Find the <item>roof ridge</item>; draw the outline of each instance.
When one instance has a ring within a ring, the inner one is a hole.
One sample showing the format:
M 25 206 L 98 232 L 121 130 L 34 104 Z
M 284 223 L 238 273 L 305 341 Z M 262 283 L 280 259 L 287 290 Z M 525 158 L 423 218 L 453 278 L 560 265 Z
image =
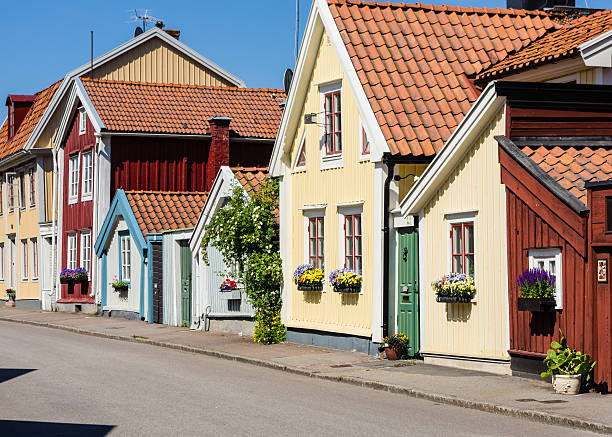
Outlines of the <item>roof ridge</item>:
M 240 170 L 249 171 L 253 170 L 264 171 L 268 171 L 269 169 L 269 167 L 268 166 L 262 167 L 252 166 L 248 167 L 240 166 L 236 166 L 234 167 L 230 167 L 231 170 L 236 171 L 242 171 Z
M 262 92 L 285 93 L 285 91 L 280 89 L 266 88 L 247 88 L 243 87 L 221 86 L 201 85 L 185 84 L 163 83 L 149 82 L 127 81 L 100 79 L 80 78 L 83 82 L 100 83 L 130 85 L 147 86 L 170 87 L 182 88 L 205 89 L 210 89 L 230 91 L 253 92 Z
M 483 8 L 440 5 L 426 4 L 416 3 L 412 4 L 408 3 L 397 3 L 366 0 L 327 0 L 328 4 L 343 5 L 348 5 L 378 7 L 387 7 L 399 9 L 414 9 L 429 10 L 437 12 L 454 12 L 493 15 L 505 14 L 506 15 L 520 15 L 547 16 L 551 15 L 547 11 L 506 8 Z

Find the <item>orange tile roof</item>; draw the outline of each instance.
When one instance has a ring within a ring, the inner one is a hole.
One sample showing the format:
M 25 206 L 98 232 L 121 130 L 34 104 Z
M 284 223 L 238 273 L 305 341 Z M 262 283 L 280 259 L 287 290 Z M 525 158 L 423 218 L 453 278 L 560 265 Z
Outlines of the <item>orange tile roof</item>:
M 36 98 L 34 102 L 16 133 L 11 139 L 7 141 L 7 132 L 6 121 L 0 131 L 0 160 L 7 157 L 22 149 L 32 133 L 49 104 L 56 91 L 61 83 L 60 80 L 44 90 L 37 93 Z
M 562 186 L 586 205 L 586 191 L 584 187 L 585 182 L 592 181 L 605 181 L 612 180 L 612 147 L 589 147 L 585 146 L 569 147 L 522 146 L 521 150 Z
M 159 233 L 169 231 L 194 228 L 196 224 L 207 197 L 207 193 L 195 192 L 171 192 L 149 191 L 125 191 L 126 196 L 141 230 L 145 236 L 149 233 Z
M 230 129 L 235 136 L 274 139 L 280 124 L 282 111 L 279 105 L 286 97 L 284 91 L 272 89 L 256 89 L 128 82 L 82 79 L 83 85 L 102 121 L 108 131 L 119 131 L 184 134 L 209 134 L 208 119 L 217 116 L 231 117 Z
M 438 152 L 479 95 L 467 75 L 474 75 L 505 58 L 511 53 L 524 47 L 553 28 L 555 24 L 545 12 L 508 9 L 495 9 L 399 4 L 345 0 L 327 0 L 331 13 L 386 140 L 393 154 L 431 156 Z
M 236 178 L 242 186 L 249 195 L 253 192 L 258 191 L 261 184 L 268 176 L 268 168 L 266 167 L 258 168 L 260 167 L 232 167 L 232 170 Z
M 477 75 L 476 80 L 491 80 L 504 75 L 511 74 L 542 64 L 555 61 L 578 54 L 578 46 L 612 29 L 612 10 L 603 10 L 590 15 L 581 17 L 569 22 L 561 28 L 544 36 L 521 50 Z

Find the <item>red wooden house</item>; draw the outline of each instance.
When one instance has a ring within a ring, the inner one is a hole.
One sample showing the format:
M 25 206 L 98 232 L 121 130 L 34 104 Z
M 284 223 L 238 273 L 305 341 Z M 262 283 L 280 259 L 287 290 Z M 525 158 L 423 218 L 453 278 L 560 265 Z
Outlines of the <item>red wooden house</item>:
M 571 347 L 591 354 L 596 361 L 595 380 L 601 390 L 607 391 L 612 379 L 612 281 L 607 277 L 612 254 L 612 87 L 565 84 L 505 84 L 501 81 L 497 86 L 499 94 L 507 96 L 506 135 L 498 137 L 502 182 L 506 187 L 507 231 L 511 365 L 514 372 L 539 371 L 551 341 L 558 338 L 560 328 L 566 336 Z M 553 312 L 535 312 L 519 311 L 517 307 L 518 290 L 517 277 L 531 265 L 534 256 L 543 262 L 556 262 L 555 273 L 563 279 L 558 285 L 559 303 Z
M 60 154 L 60 175 L 63 185 L 60 216 L 61 242 L 61 268 L 90 267 L 89 283 L 62 286 L 61 303 L 71 310 L 76 305 L 100 303 L 96 298 L 96 264 L 92 265 L 92 245 L 108 210 L 110 200 L 117 189 L 167 191 L 208 191 L 220 167 L 224 165 L 263 166 L 268 162 L 281 114 L 281 104 L 285 97 L 281 90 L 176 85 L 77 79 L 69 106 Z

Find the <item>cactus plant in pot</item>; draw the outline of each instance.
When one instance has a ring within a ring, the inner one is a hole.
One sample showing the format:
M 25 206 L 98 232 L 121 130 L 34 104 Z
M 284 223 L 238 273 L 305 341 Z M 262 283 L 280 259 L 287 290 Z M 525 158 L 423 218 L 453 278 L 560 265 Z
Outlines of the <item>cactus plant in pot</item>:
M 591 362 L 589 354 L 584 354 L 568 347 L 566 339 L 560 329 L 561 338 L 559 342 L 552 341 L 544 361 L 547 371 L 541 373 L 542 378 L 552 377 L 552 385 L 556 393 L 565 394 L 579 394 L 583 379 L 585 383 L 590 382 L 591 375 L 596 362 Z

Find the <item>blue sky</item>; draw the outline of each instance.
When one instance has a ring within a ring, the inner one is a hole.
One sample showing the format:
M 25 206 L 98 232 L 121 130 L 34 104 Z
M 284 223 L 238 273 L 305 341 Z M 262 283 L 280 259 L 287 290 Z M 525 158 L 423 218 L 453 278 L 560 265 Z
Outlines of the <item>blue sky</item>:
M 295 0 L 233 0 L 229 1 L 209 0 L 193 1 L 143 0 L 131 1 L 107 0 L 100 2 L 81 2 L 62 0 L 43 1 L 33 0 L 10 1 L 0 0 L 0 15 L 3 19 L 0 45 L 3 49 L 3 67 L 0 71 L 0 96 L 4 104 L 4 96 L 11 93 L 22 94 L 35 93 L 61 78 L 69 71 L 89 61 L 90 55 L 90 30 L 94 31 L 94 56 L 99 56 L 131 38 L 137 23 L 132 22 L 133 8 L 149 8 L 150 14 L 163 20 L 168 28 L 181 29 L 181 41 L 245 81 L 248 87 L 282 88 L 282 75 L 285 69 L 294 65 Z M 448 0 L 431 3 L 481 7 L 504 7 L 507 0 Z M 310 8 L 310 1 L 300 0 L 300 22 L 302 31 Z M 589 6 L 593 8 L 609 6 L 609 0 L 588 0 Z M 0 116 L 2 121 L 6 115 L 6 107 L 2 106 Z M 577 6 L 584 6 L 584 0 L 577 0 Z

